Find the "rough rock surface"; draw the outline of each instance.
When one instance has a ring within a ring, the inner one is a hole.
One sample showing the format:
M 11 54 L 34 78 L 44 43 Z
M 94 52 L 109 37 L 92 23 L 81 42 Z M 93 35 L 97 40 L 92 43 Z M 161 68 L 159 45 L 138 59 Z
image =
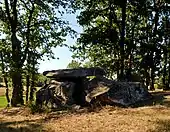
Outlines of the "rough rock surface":
M 104 70 L 95 68 L 90 68 L 85 69 L 80 68 L 82 69 L 75 69 L 57 70 L 44 72 L 44 75 L 53 79 L 50 83 L 41 88 L 36 94 L 36 99 L 37 105 L 41 105 L 41 107 L 44 103 L 45 105 L 49 104 L 53 107 L 67 106 L 75 104 L 79 105 L 83 105 L 92 104 L 96 102 L 100 102 L 102 104 L 114 105 L 129 106 L 137 103 L 143 101 L 150 99 L 152 97 L 142 84 L 138 82 L 124 82 L 111 80 L 106 78 L 102 76 L 104 74 Z M 90 80 L 87 79 L 86 76 L 92 76 L 91 75 L 96 76 L 94 79 Z M 93 73 L 95 69 L 97 72 Z
M 88 87 L 89 91 L 87 92 L 86 101 L 90 103 L 92 100 L 96 101 L 100 101 L 101 103 L 113 105 L 114 104 L 118 104 L 124 106 L 128 106 L 132 105 L 141 101 L 144 101 L 151 98 L 152 97 L 146 89 L 138 82 L 122 82 L 110 80 L 106 78 L 102 77 L 98 78 L 96 78 L 90 81 Z
M 71 104 L 74 104 L 73 99 L 72 97 L 75 84 L 76 83 L 70 82 L 58 82 L 54 80 L 53 80 L 48 84 L 47 84 L 38 91 L 36 93 L 36 104 L 41 106 L 44 105 L 46 106 L 51 105 L 48 107 L 56 107 L 54 108 L 58 107 Z

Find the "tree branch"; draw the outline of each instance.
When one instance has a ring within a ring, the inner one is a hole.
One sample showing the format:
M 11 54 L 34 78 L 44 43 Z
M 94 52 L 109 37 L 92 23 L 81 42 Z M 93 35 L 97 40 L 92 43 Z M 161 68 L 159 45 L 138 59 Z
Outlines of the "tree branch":
M 14 0 L 13 5 L 13 10 L 12 8 L 13 12 L 13 23 L 12 23 L 14 28 L 13 29 L 14 31 L 12 32 L 16 32 L 17 24 L 17 20 L 18 22 L 17 17 L 17 8 L 16 10 L 17 6 L 16 8 L 17 4 L 17 0 Z
M 7 17 L 9 21 L 11 28 L 12 26 L 12 21 L 13 23 L 11 16 L 10 17 L 9 5 L 8 0 L 4 0 L 5 2 L 5 6 Z
M 119 32 L 121 35 L 121 27 L 119 21 L 117 20 L 117 16 L 115 12 L 115 8 L 113 7 L 112 6 L 113 18 L 113 19 L 117 26 L 118 26 Z
M 25 0 L 20 0 L 24 5 L 27 10 L 31 11 L 29 7 L 26 5 L 28 4 L 23 1 Z
M 6 19 L 8 19 L 5 12 L 3 10 L 1 6 L 0 8 L 0 20 L 4 22 L 8 22 L 8 20 Z
M 27 54 L 29 50 L 30 42 L 30 27 L 33 15 L 35 7 L 33 3 L 32 4 L 32 8 L 33 9 L 29 10 L 29 14 L 30 14 L 28 18 L 27 28 L 26 37 L 27 42 L 26 47 L 24 53 L 24 55 L 21 61 L 21 63 L 22 65 L 25 61 L 27 57 Z

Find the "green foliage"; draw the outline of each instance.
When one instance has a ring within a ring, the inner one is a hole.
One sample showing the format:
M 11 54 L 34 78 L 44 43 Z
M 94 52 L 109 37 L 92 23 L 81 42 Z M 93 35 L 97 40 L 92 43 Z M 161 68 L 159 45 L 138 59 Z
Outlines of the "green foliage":
M 7 105 L 6 97 L 4 96 L 0 96 L 0 108 L 5 108 Z
M 32 114 L 39 113 L 43 112 L 42 108 L 41 108 L 34 103 L 36 102 L 32 102 L 28 103 L 28 106 Z
M 81 67 L 81 63 L 75 60 L 73 60 L 68 64 L 67 68 L 71 69 L 74 68 L 80 68 Z
M 125 74 L 125 76 L 130 78 L 131 74 L 140 74 L 144 82 L 149 85 L 154 89 L 154 83 L 155 77 L 163 78 L 164 85 L 168 88 L 167 84 L 170 83 L 170 63 L 169 38 L 170 38 L 169 33 L 168 27 L 170 19 L 169 17 L 170 11 L 169 4 L 165 3 L 168 1 L 161 1 L 157 2 L 153 0 L 142 0 L 144 1 L 137 0 L 133 1 L 127 0 L 127 5 L 125 0 L 124 2 L 120 1 L 114 1 L 110 0 L 102 1 L 101 0 L 95 1 L 90 0 L 90 1 L 85 0 L 83 1 L 77 1 L 77 5 L 81 8 L 83 7 L 80 14 L 77 18 L 80 25 L 83 26 L 84 31 L 78 39 L 76 44 L 72 48 L 73 53 L 73 58 L 77 58 L 83 61 L 89 61 L 92 66 L 98 66 L 103 68 L 108 71 L 108 77 L 111 77 L 117 73 L 118 78 L 122 69 Z M 125 41 L 123 38 L 125 35 Z M 125 65 L 122 67 L 123 63 Z M 125 31 L 125 34 L 122 32 Z
M 0 41 L 0 50 L 3 54 L 2 56 L 4 57 L 6 70 L 10 74 L 14 88 L 14 94 L 17 94 L 12 96 L 12 104 L 16 106 L 19 103 L 23 102 L 22 95 L 22 81 L 23 75 L 30 76 L 31 82 L 31 87 L 34 87 L 35 83 L 36 75 L 39 66 L 38 61 L 42 59 L 46 56 L 49 59 L 54 57 L 52 50 L 53 47 L 60 46 L 64 45 L 65 38 L 68 34 L 74 37 L 75 31 L 70 28 L 68 21 L 63 19 L 62 16 L 67 13 L 74 13 L 75 10 L 73 9 L 74 1 L 62 0 L 55 0 L 51 1 L 47 0 L 31 1 L 32 0 L 24 1 L 22 0 L 14 1 L 12 5 L 10 0 L 5 0 L 0 3 L 0 34 L 5 35 L 1 43 Z
M 37 79 L 35 79 L 39 82 L 45 82 L 47 80 L 47 76 L 46 78 L 43 74 L 37 74 L 37 78 L 36 76 Z

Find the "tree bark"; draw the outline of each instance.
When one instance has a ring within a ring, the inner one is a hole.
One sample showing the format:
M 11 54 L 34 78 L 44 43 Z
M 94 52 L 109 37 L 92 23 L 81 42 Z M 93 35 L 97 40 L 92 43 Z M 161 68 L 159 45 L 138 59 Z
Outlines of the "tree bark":
M 2 67 L 1 65 L 2 69 L 2 72 L 5 84 L 6 89 L 5 96 L 6 94 L 7 104 L 8 102 L 7 107 L 11 106 L 10 105 L 10 101 L 9 94 L 8 82 L 5 71 L 4 60 L 2 52 L 0 55 L 1 55 Z
M 145 79 L 145 84 L 147 88 L 148 89 L 150 81 L 150 76 L 148 71 L 146 67 L 145 70 L 145 77 L 146 81 Z
M 170 52 L 169 55 L 169 65 L 168 69 L 169 73 L 168 72 L 169 77 L 168 75 L 168 81 L 167 88 L 170 89 Z M 170 42 L 169 44 L 169 49 L 170 47 Z
M 8 102 L 7 107 L 11 106 L 10 105 L 10 101 L 9 92 L 8 81 L 6 77 L 4 75 L 4 79 L 6 90 L 5 95 L 7 100 L 7 104 Z
M 28 74 L 26 77 L 26 102 L 28 102 L 29 95 L 29 91 L 30 81 L 30 76 Z
M 164 69 L 164 74 L 165 86 L 166 86 L 165 90 L 169 90 L 170 88 L 170 51 L 169 53 L 167 49 L 169 49 L 170 47 L 170 43 L 168 43 L 168 36 L 169 38 L 168 34 L 169 30 L 167 29 L 169 29 L 169 25 L 168 16 L 166 18 L 166 22 L 165 29 L 166 27 L 165 32 L 166 30 L 165 39 L 166 48 L 165 51 L 167 52 L 164 52 L 165 58 L 165 62 L 164 67 L 165 65 L 166 69 Z M 168 74 L 168 81 L 165 79 Z M 167 67 L 167 65 L 169 62 L 169 67 Z M 169 73 L 166 72 L 169 71 Z
M 35 81 L 34 82 L 35 78 L 35 73 L 33 71 L 32 76 L 31 84 L 30 91 L 30 96 L 29 100 L 32 101 L 34 100 L 34 93 Z
M 16 106 L 19 104 L 23 105 L 24 104 L 23 95 L 22 79 L 22 66 L 20 62 L 21 60 L 20 53 L 21 55 L 20 51 L 21 53 L 20 45 L 20 41 L 17 39 L 16 34 L 16 33 L 15 30 L 11 37 L 12 45 L 12 58 L 13 62 L 12 67 L 12 76 L 13 90 L 11 102 L 11 105 L 15 107 Z
M 121 63 L 120 72 L 120 79 L 123 79 L 124 77 L 124 58 L 125 60 L 124 55 L 125 57 L 124 53 L 125 55 L 124 50 L 124 45 L 125 37 L 126 23 L 126 8 L 127 0 L 125 0 L 125 2 L 122 6 L 122 26 L 121 30 L 122 28 L 121 33 L 120 48 Z
M 166 83 L 167 69 L 167 53 L 165 49 L 164 54 L 164 63 L 163 76 L 162 81 L 164 86 L 163 87 L 164 91 L 165 90 L 167 89 L 167 85 L 166 84 L 168 83 Z
M 156 4 L 156 1 L 154 0 L 153 2 L 155 11 L 154 24 L 153 36 L 152 37 L 154 45 L 155 44 L 157 43 L 155 39 L 157 32 L 159 17 L 159 11 Z M 154 86 L 155 72 L 154 74 L 156 65 L 153 63 L 155 62 L 154 57 L 154 50 L 155 52 L 154 47 L 152 47 L 151 52 L 151 62 L 152 60 L 151 67 L 150 66 L 151 70 L 150 73 L 151 71 L 150 77 L 151 75 L 151 82 L 150 87 L 151 85 L 151 90 L 155 90 Z
M 30 101 L 33 101 L 34 99 L 34 91 L 35 87 L 34 89 L 35 85 L 35 57 L 33 52 L 32 59 L 32 77 L 30 91 L 30 99 L 29 97 Z
M 24 104 L 23 95 L 22 81 L 20 80 L 22 79 L 21 74 L 20 72 L 14 72 L 12 76 L 13 90 L 12 94 L 11 105 L 15 107 L 19 104 L 23 105 Z
M 154 81 L 155 77 L 154 72 L 155 71 L 154 68 L 151 68 L 151 86 L 150 84 L 151 88 L 150 90 L 155 90 L 154 85 Z
M 21 104 L 21 106 L 24 102 L 23 99 L 23 95 L 22 78 L 22 67 L 23 63 L 21 63 L 21 42 L 18 40 L 16 35 L 17 29 L 18 20 L 17 15 L 18 17 L 17 10 L 17 4 L 18 0 L 14 0 L 9 2 L 8 0 L 4 0 L 5 2 L 5 6 L 7 17 L 8 20 L 10 25 L 9 27 L 11 31 L 11 35 L 12 51 L 12 61 L 11 66 L 12 66 L 11 70 L 12 75 L 13 91 L 12 95 L 11 104 L 13 106 L 18 106 L 16 105 Z
M 169 90 L 170 88 L 170 60 L 169 61 L 169 71 L 168 82 L 168 86 L 167 84 Z M 170 54 L 169 53 L 169 58 L 170 58 Z

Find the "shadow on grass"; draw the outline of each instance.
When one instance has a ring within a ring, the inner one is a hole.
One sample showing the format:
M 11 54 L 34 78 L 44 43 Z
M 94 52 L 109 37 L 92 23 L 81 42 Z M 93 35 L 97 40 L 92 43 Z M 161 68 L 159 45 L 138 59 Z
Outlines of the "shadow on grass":
M 17 121 L 10 122 L 6 122 L 0 121 L 0 132 L 38 132 L 43 131 L 42 126 L 40 123 L 37 122 L 40 120 L 26 120 L 22 121 L 19 121 L 15 122 Z
M 156 106 L 157 104 L 160 105 L 164 105 L 162 106 L 170 107 L 170 92 L 165 92 L 167 91 L 163 92 L 158 92 L 152 93 L 153 97 L 153 102 Z
M 155 130 L 151 130 L 151 132 L 170 132 L 170 120 L 160 120 L 156 122 L 157 126 Z
M 31 117 L 29 118 L 33 118 L 29 120 L 15 121 L 5 121 L 0 118 L 0 132 L 43 132 L 48 131 L 43 126 L 43 125 L 51 120 L 57 120 L 67 115 L 71 114 L 73 115 L 85 113 L 89 113 L 89 110 L 87 109 L 82 109 L 77 111 L 73 110 L 72 112 L 72 110 L 58 111 L 54 111 L 44 115 L 42 113 L 42 115 L 40 114 L 38 119 L 33 119 L 35 117 Z M 13 115 L 17 115 L 21 114 L 18 112 L 21 110 L 17 109 L 16 110 L 3 112 L 4 116 L 8 116 L 8 117 Z M 95 113 L 97 111 L 96 109 Z

